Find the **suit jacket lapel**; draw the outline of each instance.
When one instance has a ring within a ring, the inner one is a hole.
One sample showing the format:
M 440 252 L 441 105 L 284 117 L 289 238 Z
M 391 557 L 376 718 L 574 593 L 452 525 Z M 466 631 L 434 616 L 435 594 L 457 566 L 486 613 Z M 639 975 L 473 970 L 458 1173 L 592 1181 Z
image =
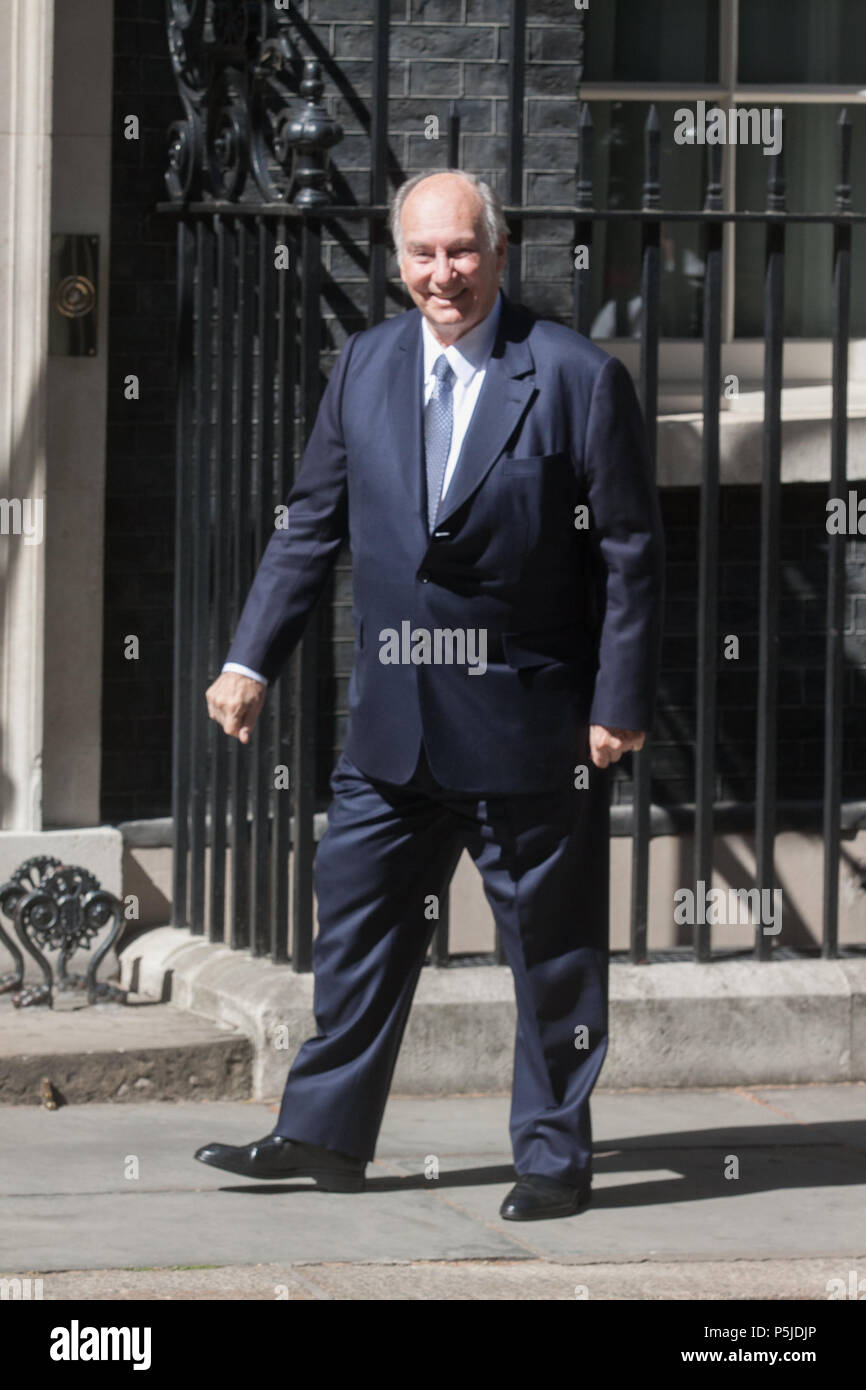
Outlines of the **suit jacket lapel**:
M 457 510 L 480 484 L 498 458 L 521 419 L 537 388 L 533 377 L 534 361 L 525 336 L 528 324 L 504 295 L 497 335 L 481 389 L 458 458 L 453 477 L 441 505 L 436 525 L 443 522 Z
M 483 480 L 499 456 L 535 393 L 534 362 L 526 337 L 529 317 L 521 315 L 504 295 L 497 335 L 485 377 L 438 520 L 443 521 L 460 507 Z M 388 413 L 391 424 L 396 481 L 406 494 L 412 520 L 420 526 L 426 544 L 428 540 L 423 484 L 424 464 L 423 423 L 423 349 L 419 309 L 406 313 L 405 322 L 388 365 Z
M 420 310 L 415 309 L 406 313 L 405 322 L 397 340 L 396 349 L 385 364 L 389 377 L 387 386 L 388 412 L 392 433 L 393 463 L 396 473 L 396 482 L 408 499 L 411 521 L 418 524 L 426 543 L 427 537 L 426 518 L 422 480 L 424 465 L 423 426 L 423 353 Z

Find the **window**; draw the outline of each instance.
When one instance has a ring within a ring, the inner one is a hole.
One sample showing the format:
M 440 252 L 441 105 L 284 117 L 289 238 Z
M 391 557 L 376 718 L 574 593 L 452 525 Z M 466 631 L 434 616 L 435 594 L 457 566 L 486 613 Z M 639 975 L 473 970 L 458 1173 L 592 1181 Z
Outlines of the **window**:
M 866 6 L 862 0 L 748 0 L 739 8 L 738 78 L 742 83 L 794 85 L 798 84 L 853 85 L 866 86 Z
M 719 0 L 657 0 L 650 4 L 643 0 L 606 1 L 587 10 L 586 44 L 584 77 L 586 81 L 647 82 L 719 82 Z
M 845 105 L 853 126 L 851 178 L 854 210 L 866 212 L 866 0 L 625 0 L 608 0 L 587 10 L 583 97 L 589 104 L 595 128 L 594 185 L 598 208 L 640 207 L 643 172 L 643 126 L 651 101 L 657 105 L 660 125 L 662 207 L 673 209 L 702 208 L 707 174 L 706 145 L 677 141 L 678 112 L 716 109 L 737 110 L 782 108 L 788 209 L 799 212 L 832 212 L 836 171 L 836 118 Z M 640 225 L 636 223 L 595 223 L 592 265 L 592 336 L 628 338 L 639 333 Z M 790 224 L 787 230 L 785 335 L 809 340 L 830 334 L 831 226 Z M 668 338 L 700 338 L 703 273 L 700 229 L 697 223 L 669 222 L 662 225 L 662 335 Z M 764 226 L 740 224 L 725 227 L 725 339 L 761 338 Z M 764 210 L 770 161 L 760 143 L 723 143 L 722 182 L 725 209 Z M 866 282 L 855 273 L 852 300 L 852 335 L 866 337 Z M 863 258 L 864 229 L 854 229 L 854 259 Z

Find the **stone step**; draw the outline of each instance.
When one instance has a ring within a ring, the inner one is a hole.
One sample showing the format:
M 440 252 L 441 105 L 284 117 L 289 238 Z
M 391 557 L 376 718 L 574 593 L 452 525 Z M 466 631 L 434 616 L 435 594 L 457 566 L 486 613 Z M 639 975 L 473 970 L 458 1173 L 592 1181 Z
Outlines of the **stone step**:
M 235 1028 L 169 1004 L 130 995 L 128 1004 L 102 1002 L 89 1006 L 80 998 L 59 995 L 53 1009 L 42 1007 L 15 1009 L 9 996 L 0 996 L 0 1104 L 45 1104 L 43 1080 L 48 1080 L 57 1103 L 219 1100 L 242 1100 L 251 1097 L 253 1050 L 249 1039 Z

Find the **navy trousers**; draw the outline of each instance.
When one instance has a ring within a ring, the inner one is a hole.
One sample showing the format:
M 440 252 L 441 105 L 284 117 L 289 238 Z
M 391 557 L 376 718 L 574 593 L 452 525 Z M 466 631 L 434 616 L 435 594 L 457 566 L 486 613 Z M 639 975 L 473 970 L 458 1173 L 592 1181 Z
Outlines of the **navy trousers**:
M 289 1072 L 275 1133 L 372 1160 L 410 1005 L 435 926 L 435 901 L 442 902 L 464 846 L 480 872 L 514 980 L 517 1009 L 510 1130 L 516 1174 L 534 1172 L 577 1185 L 592 1179 L 590 1096 L 606 1055 L 609 909 L 609 771 L 593 767 L 586 746 L 581 761 L 589 766 L 589 786 L 546 793 L 480 798 L 442 788 L 432 777 L 423 752 L 411 781 L 403 786 L 371 780 L 342 754 L 332 776 L 328 828 L 318 847 L 315 867 L 319 928 L 314 945 L 314 1006 L 317 1034 L 302 1046 Z

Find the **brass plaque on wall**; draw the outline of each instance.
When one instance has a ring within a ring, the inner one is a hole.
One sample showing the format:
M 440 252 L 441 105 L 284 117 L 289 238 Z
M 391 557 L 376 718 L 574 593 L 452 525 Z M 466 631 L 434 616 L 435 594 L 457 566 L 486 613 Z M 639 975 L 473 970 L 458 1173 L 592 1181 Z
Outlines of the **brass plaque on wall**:
M 61 356 L 95 356 L 97 351 L 97 310 L 99 237 L 87 234 L 58 234 L 51 237 L 51 260 L 49 354 Z

